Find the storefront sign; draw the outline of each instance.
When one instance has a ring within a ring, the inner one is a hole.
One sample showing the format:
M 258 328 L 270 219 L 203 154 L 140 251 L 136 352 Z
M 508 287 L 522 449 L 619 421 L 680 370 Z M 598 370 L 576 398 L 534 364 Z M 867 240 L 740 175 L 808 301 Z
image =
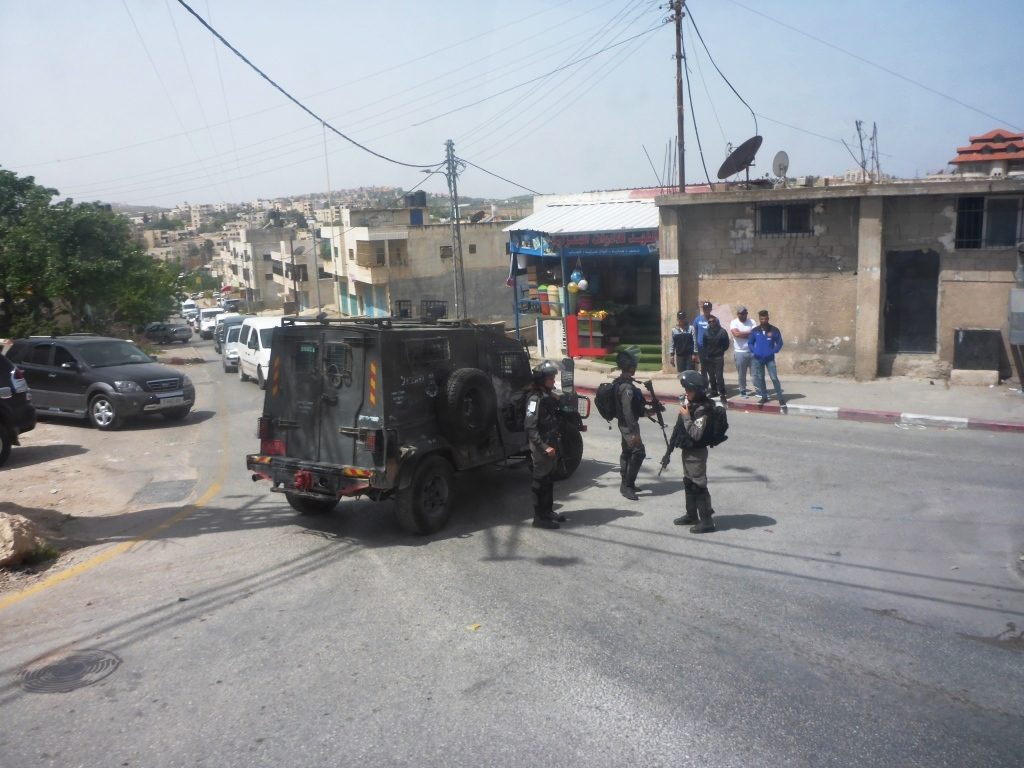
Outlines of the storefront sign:
M 568 235 L 548 236 L 542 233 L 530 232 L 512 232 L 510 250 L 515 253 L 523 253 L 538 256 L 559 256 L 559 249 L 564 249 L 565 257 L 596 256 L 638 256 L 658 253 L 658 229 L 636 230 L 608 233 L 587 233 Z
M 661 259 L 659 262 L 659 275 L 664 276 L 678 276 L 679 272 L 679 265 L 677 259 Z

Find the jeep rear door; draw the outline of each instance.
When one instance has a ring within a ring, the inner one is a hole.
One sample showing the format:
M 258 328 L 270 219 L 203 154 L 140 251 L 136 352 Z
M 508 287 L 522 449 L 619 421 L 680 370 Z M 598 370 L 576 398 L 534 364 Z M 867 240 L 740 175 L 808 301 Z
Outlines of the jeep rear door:
M 295 332 L 288 328 L 278 328 L 273 345 L 267 391 L 267 408 L 269 413 L 278 415 L 278 426 L 283 427 L 286 455 L 296 459 L 340 465 L 356 465 L 359 416 L 378 409 L 368 401 L 367 369 L 365 363 L 368 336 L 352 329 L 327 329 L 317 334 Z

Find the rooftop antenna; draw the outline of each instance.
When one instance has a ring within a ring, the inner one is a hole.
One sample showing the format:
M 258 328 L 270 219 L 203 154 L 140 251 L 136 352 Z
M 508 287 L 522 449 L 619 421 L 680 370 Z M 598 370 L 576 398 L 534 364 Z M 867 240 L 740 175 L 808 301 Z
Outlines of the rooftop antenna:
M 772 168 L 774 175 L 781 180 L 784 187 L 786 182 L 786 176 L 789 166 L 789 155 L 784 151 L 779 151 L 773 159 Z
M 757 135 L 745 141 L 728 155 L 718 171 L 717 178 L 723 180 L 742 171 L 746 171 L 746 181 L 749 185 L 749 169 L 763 141 L 761 136 Z

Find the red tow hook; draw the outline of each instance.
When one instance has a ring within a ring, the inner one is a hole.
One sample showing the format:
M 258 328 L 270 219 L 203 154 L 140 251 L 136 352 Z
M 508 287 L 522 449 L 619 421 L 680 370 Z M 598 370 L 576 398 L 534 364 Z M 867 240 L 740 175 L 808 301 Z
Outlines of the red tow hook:
M 294 480 L 294 487 L 300 491 L 308 491 L 312 488 L 314 479 L 313 475 L 310 471 L 302 470 L 295 471 Z

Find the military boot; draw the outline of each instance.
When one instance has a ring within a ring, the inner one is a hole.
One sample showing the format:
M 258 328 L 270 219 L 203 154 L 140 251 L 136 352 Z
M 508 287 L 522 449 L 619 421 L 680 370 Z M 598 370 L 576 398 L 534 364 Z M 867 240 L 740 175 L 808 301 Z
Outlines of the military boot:
M 699 521 L 697 510 L 697 500 L 694 487 L 688 477 L 684 481 L 685 503 L 686 514 L 673 520 L 674 525 L 693 525 Z
M 716 530 L 715 526 L 712 520 L 712 516 L 714 512 L 711 506 L 711 498 L 710 494 L 706 488 L 696 488 L 696 505 L 699 521 L 689 529 L 691 533 L 703 533 L 712 532 Z
M 638 500 L 635 490 L 624 482 L 620 484 L 620 494 L 624 497 L 630 500 L 634 501 Z

